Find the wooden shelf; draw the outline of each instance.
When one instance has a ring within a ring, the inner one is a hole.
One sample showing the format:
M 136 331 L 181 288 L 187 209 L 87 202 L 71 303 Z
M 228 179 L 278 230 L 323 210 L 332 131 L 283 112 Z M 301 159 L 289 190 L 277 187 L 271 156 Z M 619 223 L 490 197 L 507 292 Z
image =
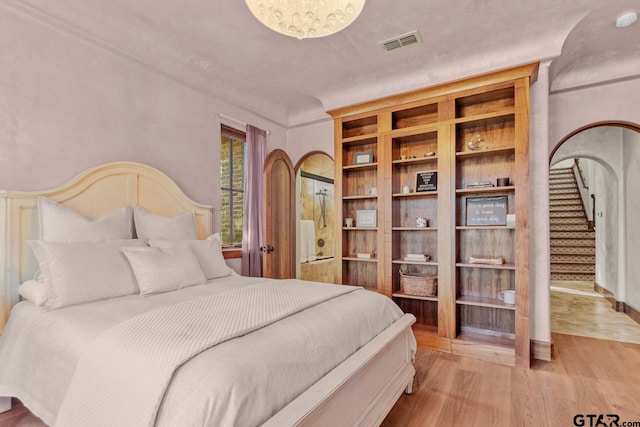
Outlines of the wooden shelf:
M 470 343 L 475 343 L 485 345 L 487 345 L 509 350 L 509 353 L 515 349 L 515 340 L 512 338 L 501 336 L 491 335 L 488 330 L 486 333 L 463 331 L 456 336 L 456 341 L 462 341 Z
M 502 154 L 515 153 L 515 146 L 508 146 L 506 147 L 502 147 L 485 149 L 474 151 L 468 151 L 456 152 L 456 156 L 457 160 L 461 160 L 470 159 L 476 157 L 480 157 L 490 155 L 497 155 Z
M 401 193 L 394 193 L 391 197 L 398 198 L 405 198 L 426 197 L 437 197 L 438 194 L 437 191 L 431 191 L 429 192 L 423 192 Z
M 513 106 L 505 107 L 492 112 L 485 113 L 455 118 L 455 123 L 464 123 L 484 120 L 508 116 L 513 116 L 515 113 L 515 108 Z
M 396 259 L 391 262 L 394 264 L 399 264 L 416 265 L 435 266 L 439 265 L 437 261 L 409 261 L 402 259 Z
M 474 188 L 470 188 L 456 189 L 456 194 L 460 195 L 471 194 L 475 194 L 498 193 L 510 193 L 515 191 L 515 186 L 504 186 L 502 187 L 490 187 Z
M 376 227 L 359 227 L 355 226 L 357 227 L 343 227 L 342 229 L 346 231 L 376 231 L 379 229 Z
M 509 270 L 515 270 L 515 265 L 511 264 L 503 264 L 499 265 L 489 264 L 483 264 L 469 263 L 457 262 L 455 267 L 470 268 L 486 269 Z
M 506 304 L 502 301 L 498 299 L 492 298 L 479 297 L 469 296 L 460 296 L 456 301 L 457 304 L 465 305 L 469 305 L 483 307 L 487 307 L 501 309 L 511 310 L 515 310 L 515 305 Z
M 372 144 L 376 143 L 377 139 L 377 133 L 367 134 L 342 139 L 342 144 L 352 146 Z
M 437 130 L 441 122 L 434 123 L 428 123 L 407 127 L 396 128 L 385 132 L 385 134 L 394 137 L 399 137 L 407 135 L 411 135 L 415 134 L 433 132 Z
M 437 231 L 437 227 L 392 227 L 393 232 L 394 231 Z
M 511 226 L 456 226 L 456 230 L 515 230 L 515 227 Z
M 428 163 L 433 161 L 437 161 L 438 158 L 435 154 L 434 156 L 424 157 L 418 157 L 410 159 L 406 159 L 402 160 L 402 159 L 394 160 L 393 159 L 392 164 L 399 167 L 402 166 L 418 164 L 423 164 Z
M 343 166 L 343 169 L 345 172 L 354 171 L 370 170 L 377 169 L 378 163 L 376 162 L 371 162 L 373 163 L 360 164 Z
M 342 260 L 345 261 L 358 262 L 377 263 L 378 261 L 378 259 L 377 258 L 373 258 L 367 259 L 367 258 L 347 257 L 342 257 Z
M 377 199 L 378 197 L 377 193 L 376 195 L 357 195 L 343 196 L 342 200 L 360 200 L 373 199 Z
M 420 296 L 410 295 L 398 292 L 394 292 L 392 295 L 393 297 L 400 298 L 417 300 L 426 301 L 430 301 L 437 302 L 439 297 L 435 296 L 422 297 Z

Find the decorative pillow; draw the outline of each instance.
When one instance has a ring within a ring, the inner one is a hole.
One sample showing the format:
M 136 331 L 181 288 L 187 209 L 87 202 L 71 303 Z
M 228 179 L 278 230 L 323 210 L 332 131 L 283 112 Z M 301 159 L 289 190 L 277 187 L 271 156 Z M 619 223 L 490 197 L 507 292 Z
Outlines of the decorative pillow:
M 37 202 L 38 208 L 40 240 L 49 241 L 74 242 L 92 242 L 104 240 L 131 239 L 133 235 L 132 230 L 133 224 L 131 207 L 125 206 L 110 213 L 95 217 L 89 217 L 81 215 L 72 210 L 45 197 L 39 197 Z
M 197 239 L 196 231 L 195 218 L 193 212 L 186 212 L 172 218 L 149 213 L 144 207 L 137 206 L 134 210 L 134 219 L 136 232 L 139 239 L 144 239 L 148 240 L 153 239 L 180 240 Z
M 140 289 L 140 295 L 144 296 L 159 293 L 171 291 L 186 287 L 204 283 L 206 278 L 195 255 L 188 245 L 184 244 L 165 248 L 152 247 L 138 248 L 124 248 L 123 250 L 131 265 Z
M 18 291 L 21 296 L 27 300 L 39 306 L 43 306 L 50 297 L 50 288 L 44 281 L 40 280 L 28 280 L 19 285 Z
M 122 251 L 122 248 L 131 246 L 138 247 L 146 246 L 146 241 L 138 240 L 114 240 L 98 242 L 50 242 L 31 240 L 29 242 L 38 261 L 42 272 L 42 278 L 49 288 L 49 296 L 43 306 L 52 309 L 97 300 L 132 294 L 138 292 L 138 288 L 135 277 L 127 260 Z
M 206 240 L 190 240 L 172 241 L 160 239 L 153 239 L 148 242 L 151 247 L 156 247 L 165 249 L 175 247 L 178 245 L 188 245 L 195 255 L 198 261 L 200 266 L 204 273 L 207 280 L 224 277 L 231 275 L 233 270 L 227 265 L 223 255 L 221 245 L 219 240 L 212 236 Z

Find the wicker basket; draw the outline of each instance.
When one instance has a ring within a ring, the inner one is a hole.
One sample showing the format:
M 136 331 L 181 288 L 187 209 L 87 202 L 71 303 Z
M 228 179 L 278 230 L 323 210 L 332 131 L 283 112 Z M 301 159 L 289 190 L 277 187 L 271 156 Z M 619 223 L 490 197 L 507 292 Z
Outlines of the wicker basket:
M 427 274 L 415 273 L 406 273 L 400 269 L 400 282 L 402 293 L 409 295 L 422 297 L 431 296 L 437 296 L 437 276 Z

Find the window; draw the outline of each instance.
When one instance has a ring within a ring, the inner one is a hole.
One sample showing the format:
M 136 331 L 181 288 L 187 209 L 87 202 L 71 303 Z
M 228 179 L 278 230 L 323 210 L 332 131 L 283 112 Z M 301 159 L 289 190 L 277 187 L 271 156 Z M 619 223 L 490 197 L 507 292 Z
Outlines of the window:
M 246 134 L 235 129 L 222 125 L 221 130 L 221 233 L 221 241 L 223 246 L 241 246 L 242 242 L 243 216 L 244 161 Z

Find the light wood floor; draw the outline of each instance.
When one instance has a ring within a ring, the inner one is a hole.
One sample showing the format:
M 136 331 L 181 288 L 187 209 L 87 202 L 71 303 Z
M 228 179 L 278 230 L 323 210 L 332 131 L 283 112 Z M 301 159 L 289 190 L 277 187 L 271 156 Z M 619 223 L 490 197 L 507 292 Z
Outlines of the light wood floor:
M 384 427 L 422 426 L 460 426 L 469 427 L 506 426 L 510 427 L 523 426 L 574 426 L 573 419 L 578 414 L 618 414 L 621 426 L 623 421 L 640 422 L 640 345 L 553 333 L 555 359 L 551 362 L 534 361 L 531 370 L 500 365 L 422 349 L 418 350 L 416 365 L 417 372 L 413 395 L 403 395 L 383 424 Z
M 574 281 L 551 281 L 551 331 L 560 333 L 613 340 L 640 344 L 640 325 L 625 314 L 614 310 L 608 301 L 594 290 L 594 282 Z

